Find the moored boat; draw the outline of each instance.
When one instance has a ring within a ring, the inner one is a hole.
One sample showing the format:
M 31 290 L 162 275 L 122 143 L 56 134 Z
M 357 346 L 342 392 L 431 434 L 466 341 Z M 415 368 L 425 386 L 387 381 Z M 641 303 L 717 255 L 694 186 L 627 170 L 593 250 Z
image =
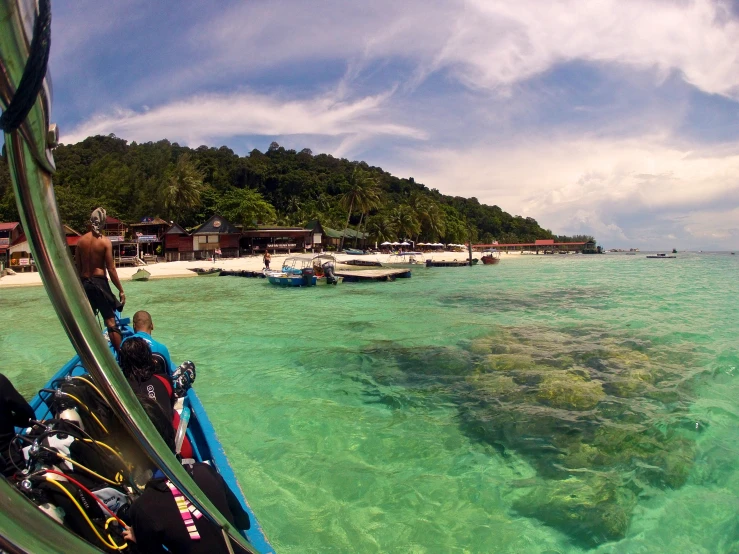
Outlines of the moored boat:
M 673 255 L 668 255 L 664 253 L 660 253 L 656 255 L 647 255 L 646 258 L 655 259 L 673 259 L 677 257 Z
M 283 262 L 282 270 L 265 270 L 265 275 L 270 283 L 276 285 L 286 287 L 295 287 L 316 286 L 316 277 L 313 262 L 313 256 L 297 256 L 288 258 Z
M 496 250 L 486 250 L 481 254 L 483 254 L 480 259 L 484 265 L 492 265 L 496 264 L 500 262 L 500 252 Z
M 151 275 L 152 274 L 145 269 L 141 268 L 139 270 L 134 273 L 131 277 L 132 282 L 133 281 L 148 281 Z

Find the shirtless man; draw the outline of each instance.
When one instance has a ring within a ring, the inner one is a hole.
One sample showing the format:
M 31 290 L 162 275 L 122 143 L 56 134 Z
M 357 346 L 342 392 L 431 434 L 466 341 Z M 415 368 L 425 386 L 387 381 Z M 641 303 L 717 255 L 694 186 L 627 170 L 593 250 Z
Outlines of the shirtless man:
M 81 237 L 78 242 L 75 257 L 75 263 L 84 288 L 93 311 L 102 315 L 110 340 L 117 353 L 120 349 L 122 338 L 121 332 L 115 322 L 115 310 L 121 310 L 125 302 L 125 294 L 116 270 L 113 258 L 111 241 L 100 233 L 106 222 L 106 211 L 102 208 L 98 208 L 92 212 L 89 225 L 91 230 Z M 106 274 L 106 270 L 119 292 L 120 304 L 116 299 L 110 288 Z

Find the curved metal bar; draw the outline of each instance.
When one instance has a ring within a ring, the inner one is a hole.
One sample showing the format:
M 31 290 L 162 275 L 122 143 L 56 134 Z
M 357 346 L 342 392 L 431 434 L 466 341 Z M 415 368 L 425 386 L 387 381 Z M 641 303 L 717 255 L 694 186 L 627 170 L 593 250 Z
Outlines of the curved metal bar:
M 38 554 L 53 554 L 61 552 L 74 552 L 80 554 L 93 554 L 102 552 L 70 532 L 41 511 L 3 478 L 0 477 L 0 539 L 0 552 Z
M 5 135 L 5 139 L 17 204 L 28 240 L 44 284 L 64 329 L 83 363 L 101 389 L 121 421 L 149 457 L 175 485 L 203 514 L 220 527 L 238 544 L 248 552 L 258 554 L 257 550 L 221 514 L 176 459 L 147 416 L 124 377 L 99 329 L 70 257 L 58 212 L 50 172 L 38 158 L 37 144 L 43 145 L 46 153 L 42 158 L 53 159 L 50 151 L 46 150 L 48 114 L 50 110 L 50 97 L 43 98 L 41 94 L 26 122 L 27 130 L 33 132 L 33 141 L 29 144 L 25 134 L 18 131 Z M 14 91 L 23 69 L 23 64 L 28 57 L 27 46 L 31 43 L 27 39 L 17 6 L 13 0 L 0 0 L 0 73 L 5 82 L 0 85 L 3 90 L 0 100 L 6 107 L 8 99 L 4 95 L 9 85 Z M 6 42 L 16 46 L 6 50 Z
M 24 70 L 30 46 L 36 13 L 36 2 L 15 2 L 11 0 L 3 0 L 0 4 L 0 28 L 5 29 L 0 35 L 0 52 L 2 56 L 0 67 L 0 103 L 7 107 L 13 97 Z M 56 127 L 52 132 L 53 137 L 49 136 L 51 99 L 51 82 L 48 74 L 33 110 L 20 129 L 21 133 L 30 146 L 37 162 L 49 172 L 53 172 L 55 168 L 53 156 L 47 145 L 50 138 L 52 139 L 52 147 L 56 145 Z

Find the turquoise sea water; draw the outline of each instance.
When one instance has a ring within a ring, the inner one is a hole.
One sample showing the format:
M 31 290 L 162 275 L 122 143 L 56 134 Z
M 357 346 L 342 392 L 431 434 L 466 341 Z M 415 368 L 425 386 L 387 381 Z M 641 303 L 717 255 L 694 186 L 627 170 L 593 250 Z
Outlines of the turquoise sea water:
M 176 362 L 191 358 L 198 366 L 197 390 L 210 415 L 251 504 L 278 552 L 530 553 L 739 552 L 739 279 L 739 257 L 726 254 L 681 254 L 675 260 L 648 260 L 642 255 L 536 256 L 473 268 L 415 268 L 411 280 L 306 289 L 280 289 L 260 280 L 228 277 L 177 279 L 128 284 L 129 310 L 148 309 L 155 319 L 155 337 L 168 345 Z M 73 354 L 41 287 L 0 290 L 0 368 L 28 397 Z

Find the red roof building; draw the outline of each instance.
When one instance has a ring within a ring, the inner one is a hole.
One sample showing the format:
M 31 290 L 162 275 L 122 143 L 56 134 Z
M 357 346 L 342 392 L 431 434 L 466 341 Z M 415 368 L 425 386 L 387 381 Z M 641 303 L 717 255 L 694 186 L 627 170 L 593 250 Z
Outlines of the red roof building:
M 5 222 L 0 224 L 0 260 L 7 262 L 8 251 L 10 246 L 18 237 L 22 235 L 22 225 L 18 222 Z
M 548 252 L 563 251 L 561 252 L 573 251 L 577 252 L 596 251 L 595 241 L 583 242 L 557 242 L 553 239 L 538 239 L 530 243 L 507 243 L 477 244 L 473 245 L 473 250 L 483 250 L 491 248 L 497 249 L 503 251 L 515 251 Z

